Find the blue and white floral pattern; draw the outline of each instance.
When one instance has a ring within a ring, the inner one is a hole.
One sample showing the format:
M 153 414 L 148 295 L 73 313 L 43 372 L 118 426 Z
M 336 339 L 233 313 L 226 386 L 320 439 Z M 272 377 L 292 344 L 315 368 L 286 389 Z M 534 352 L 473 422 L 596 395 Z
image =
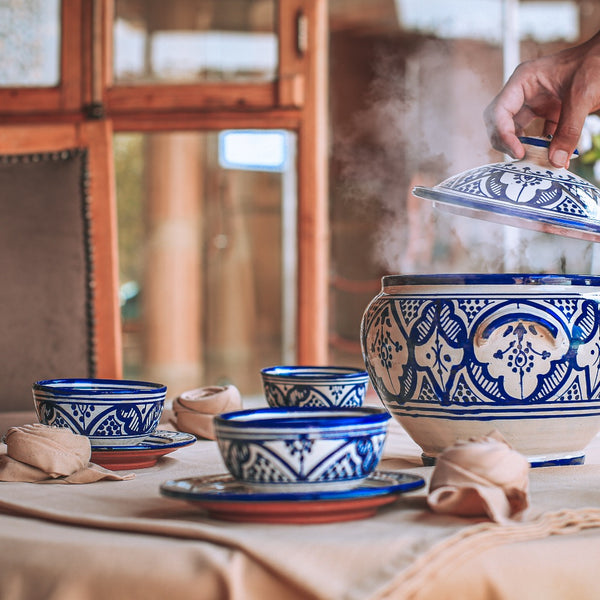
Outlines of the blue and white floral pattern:
M 266 400 L 271 407 L 312 407 L 338 408 L 359 407 L 363 404 L 369 380 L 368 372 L 360 369 L 331 366 L 333 367 L 295 366 L 281 366 L 264 368 L 261 372 Z
M 48 425 L 62 427 L 67 427 L 77 433 L 88 436 L 94 443 L 106 443 L 106 439 L 111 439 L 112 443 L 117 439 L 123 442 L 131 443 L 132 438 L 144 438 L 157 428 L 163 411 L 162 402 L 154 402 L 124 403 L 118 406 L 93 405 L 74 402 L 64 402 L 40 401 L 37 406 L 40 421 Z M 146 432 L 140 436 L 140 431 Z
M 587 180 L 565 169 L 554 168 L 548 161 L 547 148 L 548 140 L 526 137 L 522 139 L 526 149 L 525 159 L 496 163 L 470 169 L 449 178 L 431 188 L 417 186 L 412 192 L 417 196 L 438 202 L 441 206 L 452 207 L 453 212 L 515 224 L 515 219 L 523 219 L 518 225 L 565 235 L 579 237 L 584 233 L 585 239 L 600 241 L 600 190 Z
M 443 405 L 480 403 L 506 405 L 557 402 L 575 398 L 592 399 L 600 397 L 600 304 L 592 294 L 582 294 L 565 287 L 534 294 L 518 290 L 512 293 L 487 295 L 474 285 L 472 291 L 462 292 L 455 298 L 441 288 L 427 293 L 413 292 L 409 286 L 396 293 L 382 293 L 368 308 L 363 323 L 363 351 L 368 370 L 375 386 L 386 402 L 395 405 L 434 401 Z
M 453 193 L 465 194 L 479 200 L 488 200 L 510 205 L 522 205 L 549 210 L 560 214 L 584 217 L 590 216 L 590 208 L 596 207 L 600 198 L 597 188 L 590 183 L 566 170 L 561 176 L 552 171 L 533 165 L 524 166 L 517 162 L 507 162 L 483 166 L 452 177 L 439 184 L 436 189 Z M 596 218 L 600 216 L 595 212 L 591 216 Z
M 284 483 L 288 484 L 363 480 L 372 471 L 379 460 L 385 438 L 385 432 L 376 435 L 353 439 L 341 439 L 331 443 L 327 456 L 323 457 L 321 450 L 315 446 L 315 439 L 306 434 L 291 440 L 249 441 L 244 440 L 224 441 L 220 444 L 222 454 L 229 471 L 238 479 L 251 482 L 255 484 Z
M 166 394 L 166 386 L 159 384 L 126 380 L 81 379 L 42 380 L 33 385 L 34 408 L 41 423 L 52 426 L 69 428 L 76 433 L 87 436 L 92 446 L 121 446 L 134 445 L 142 441 L 157 428 L 163 411 Z

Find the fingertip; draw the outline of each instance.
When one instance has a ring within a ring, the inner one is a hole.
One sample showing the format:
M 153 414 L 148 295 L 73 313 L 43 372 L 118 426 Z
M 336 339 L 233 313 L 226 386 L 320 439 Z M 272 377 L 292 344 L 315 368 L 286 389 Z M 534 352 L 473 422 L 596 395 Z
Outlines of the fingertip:
M 515 159 L 519 159 L 523 158 L 525 154 L 525 150 L 519 139 L 513 134 L 502 133 L 497 130 L 490 135 L 490 140 L 492 147 L 498 151 L 508 155 Z
M 525 149 L 524 147 L 518 138 L 514 137 L 514 138 L 505 141 L 504 148 L 504 152 L 509 155 L 513 158 L 519 160 L 525 157 Z
M 549 151 L 549 160 L 552 165 L 558 168 L 568 168 L 569 166 L 571 153 L 561 148 L 551 148 Z
M 549 160 L 554 166 L 568 168 L 569 164 L 580 138 L 587 112 L 579 105 L 573 104 L 573 102 L 565 102 L 562 109 L 559 121 L 557 125 L 555 133 L 549 148 Z
M 513 157 L 517 159 L 521 159 L 524 158 L 525 154 L 525 149 L 519 140 L 518 144 L 514 144 L 511 148 L 511 153 Z
M 571 146 L 570 144 L 570 140 L 564 140 L 564 134 L 562 138 L 556 135 L 550 144 L 548 151 L 548 157 L 550 162 L 554 167 L 567 169 L 574 152 L 576 143 Z

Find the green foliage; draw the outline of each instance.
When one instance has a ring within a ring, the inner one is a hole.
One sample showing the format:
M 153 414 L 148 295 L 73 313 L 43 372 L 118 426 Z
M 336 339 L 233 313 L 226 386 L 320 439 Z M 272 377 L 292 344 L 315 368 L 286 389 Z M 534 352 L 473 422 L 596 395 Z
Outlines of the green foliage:
M 591 136 L 592 146 L 589 150 L 580 156 L 580 160 L 582 164 L 589 165 L 594 165 L 600 158 L 600 134 L 596 134 Z

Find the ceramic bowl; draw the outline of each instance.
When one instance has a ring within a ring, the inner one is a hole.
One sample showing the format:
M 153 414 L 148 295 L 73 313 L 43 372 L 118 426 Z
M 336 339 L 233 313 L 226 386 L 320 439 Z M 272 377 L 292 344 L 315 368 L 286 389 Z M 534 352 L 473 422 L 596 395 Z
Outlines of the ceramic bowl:
M 431 188 L 417 186 L 413 191 L 414 195 L 434 201 L 439 208 L 455 213 L 510 225 L 592 241 L 600 241 L 600 191 L 588 181 L 565 169 L 554 168 L 548 161 L 548 139 L 532 137 L 522 137 L 526 152 L 524 159 L 480 166 L 451 177 Z
M 308 407 L 344 408 L 362 406 L 368 385 L 369 375 L 365 370 L 354 368 L 331 366 L 276 366 L 263 369 L 261 373 L 266 400 L 270 407 L 287 407 L 291 406 Z
M 57 379 L 38 381 L 33 386 L 33 395 L 36 412 L 40 423 L 60 427 L 66 427 L 77 433 L 88 437 L 92 446 L 130 446 L 141 442 L 150 434 L 156 430 L 162 414 L 166 392 L 166 386 L 155 383 L 125 380 L 91 379 Z
M 217 442 L 226 467 L 234 478 L 255 489 L 267 492 L 301 492 L 339 490 L 352 488 L 360 484 L 375 468 L 380 460 L 390 415 L 383 408 L 371 407 L 340 409 L 291 407 L 287 408 L 269 408 L 231 412 L 215 417 L 214 422 Z
M 384 276 L 382 291 L 366 309 L 361 326 L 361 340 L 364 359 L 372 382 L 383 403 L 423 450 L 425 462 L 429 462 L 455 441 L 487 434 L 494 429 L 499 430 L 513 447 L 528 457 L 532 465 L 583 463 L 585 447 L 600 429 L 600 277 L 570 275 L 448 274 L 446 275 Z

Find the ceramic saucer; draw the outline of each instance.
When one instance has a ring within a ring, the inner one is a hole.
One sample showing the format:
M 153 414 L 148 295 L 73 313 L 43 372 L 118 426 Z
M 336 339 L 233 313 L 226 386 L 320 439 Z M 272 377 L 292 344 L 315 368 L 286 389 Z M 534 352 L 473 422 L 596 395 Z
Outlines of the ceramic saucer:
M 159 458 L 180 448 L 193 444 L 197 440 L 193 434 L 163 430 L 157 430 L 135 446 L 96 446 L 92 448 L 91 462 L 112 470 L 124 470 L 145 468 L 154 466 Z
M 210 517 L 230 521 L 245 522 L 306 524 L 356 520 L 372 516 L 380 506 L 394 502 L 400 494 L 423 487 L 426 481 L 420 476 L 400 472 L 376 471 L 359 486 L 348 490 L 304 493 L 272 493 L 258 492 L 225 474 L 166 481 L 159 488 L 163 496 L 184 500 L 202 508 Z

